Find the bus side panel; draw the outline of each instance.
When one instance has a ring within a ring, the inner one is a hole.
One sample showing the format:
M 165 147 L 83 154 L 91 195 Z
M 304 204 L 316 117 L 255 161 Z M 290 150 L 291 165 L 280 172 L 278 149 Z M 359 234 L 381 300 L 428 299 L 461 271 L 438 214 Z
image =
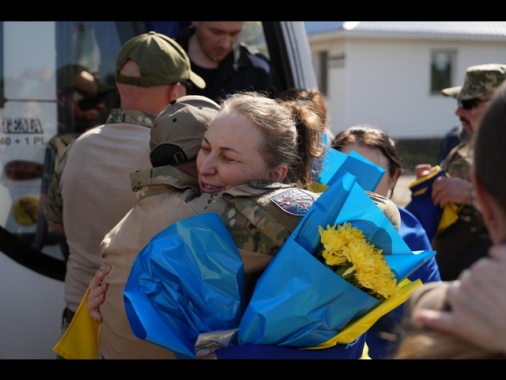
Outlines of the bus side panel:
M 0 359 L 56 359 L 56 354 L 51 350 L 59 340 L 61 332 L 61 317 L 64 306 L 63 283 L 32 271 L 20 265 L 4 255 L 0 255 L 0 266 L 2 274 L 0 282 L 0 330 Z
M 45 146 L 49 139 L 56 134 L 57 126 L 55 83 L 55 28 L 53 22 L 3 22 L 3 61 L 4 95 L 6 100 L 4 107 L 0 109 L 0 198 L 0 224 L 13 233 L 35 233 L 36 217 L 32 211 L 38 207 L 41 182 L 41 177 L 32 175 L 36 167 L 43 164 Z M 26 167 L 26 177 L 21 170 L 13 179 L 12 171 L 6 173 L 6 169 L 18 160 L 27 162 L 30 166 Z
M 1 54 L 3 61 L 3 79 L 5 103 L 0 112 L 0 224 L 13 234 L 34 233 L 35 223 L 28 212 L 14 217 L 14 206 L 19 207 L 23 201 L 39 202 L 41 178 L 15 179 L 7 177 L 5 167 L 14 161 L 21 160 L 37 164 L 43 164 L 45 144 L 56 133 L 57 125 L 55 83 L 54 75 L 56 62 L 55 37 L 55 26 L 53 22 L 3 22 L 3 47 Z M 61 332 L 61 314 L 64 307 L 63 282 L 55 280 L 26 268 L 5 255 L 0 255 L 0 359 L 53 359 L 57 356 L 51 349 L 59 340 Z

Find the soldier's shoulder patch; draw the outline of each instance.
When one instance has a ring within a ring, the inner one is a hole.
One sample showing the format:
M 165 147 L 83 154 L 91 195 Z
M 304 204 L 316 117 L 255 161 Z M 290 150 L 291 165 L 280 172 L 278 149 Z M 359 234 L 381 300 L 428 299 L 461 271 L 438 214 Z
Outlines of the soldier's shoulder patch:
M 248 182 L 248 186 L 258 189 L 277 189 L 283 186 L 282 185 L 282 184 L 278 182 L 268 179 L 255 179 Z
M 299 216 L 305 215 L 314 202 L 313 196 L 301 189 L 294 187 L 287 189 L 272 196 L 270 200 L 283 210 L 283 211 L 292 215 Z

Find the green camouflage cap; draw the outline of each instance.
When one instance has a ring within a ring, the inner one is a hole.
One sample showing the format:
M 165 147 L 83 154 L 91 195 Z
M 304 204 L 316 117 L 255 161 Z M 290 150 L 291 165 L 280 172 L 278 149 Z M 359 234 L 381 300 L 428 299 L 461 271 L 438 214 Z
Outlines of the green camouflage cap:
M 502 64 L 484 64 L 469 67 L 466 72 L 463 86 L 458 86 L 444 89 L 440 92 L 444 96 L 450 96 L 460 100 L 468 100 L 478 98 L 491 93 L 500 86 L 502 82 L 506 79 L 506 65 Z
M 150 148 L 151 150 L 150 157 L 153 167 L 168 165 L 181 164 L 189 160 L 195 159 L 197 154 L 200 149 L 204 134 L 210 122 L 216 115 L 220 109 L 219 105 L 212 100 L 206 97 L 198 95 L 189 95 L 172 100 L 168 106 L 161 112 L 155 120 L 151 129 Z
M 184 49 L 174 40 L 162 34 L 151 31 L 150 32 L 139 35 L 131 39 L 123 46 L 118 55 L 116 63 L 116 82 L 145 87 L 172 84 L 177 82 L 190 81 L 200 88 L 205 88 L 206 85 L 203 79 L 192 71 L 190 61 Z M 120 71 L 129 58 L 134 60 L 140 68 L 141 78 L 128 77 L 119 75 Z

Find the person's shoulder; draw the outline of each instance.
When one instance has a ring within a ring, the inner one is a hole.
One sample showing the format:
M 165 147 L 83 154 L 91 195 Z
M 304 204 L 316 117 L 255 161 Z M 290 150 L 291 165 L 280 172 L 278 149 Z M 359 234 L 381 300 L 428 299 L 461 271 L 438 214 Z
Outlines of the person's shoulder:
M 297 187 L 296 184 L 290 183 L 282 183 L 266 179 L 254 179 L 245 184 L 240 185 L 225 191 L 224 194 L 228 194 L 234 197 L 244 196 L 251 197 L 261 197 L 278 198 L 284 196 L 287 200 L 289 196 L 293 200 L 304 198 L 310 198 L 315 200 L 322 194 Z
M 253 48 L 243 43 L 239 44 L 241 56 L 246 57 L 252 66 L 256 68 L 260 68 L 266 72 L 269 73 L 271 69 L 269 59 L 263 54 L 255 48 Z
M 396 229 L 399 230 L 401 225 L 401 218 L 399 209 L 395 203 L 392 200 L 373 192 L 367 191 L 366 193 L 371 199 L 385 215 Z

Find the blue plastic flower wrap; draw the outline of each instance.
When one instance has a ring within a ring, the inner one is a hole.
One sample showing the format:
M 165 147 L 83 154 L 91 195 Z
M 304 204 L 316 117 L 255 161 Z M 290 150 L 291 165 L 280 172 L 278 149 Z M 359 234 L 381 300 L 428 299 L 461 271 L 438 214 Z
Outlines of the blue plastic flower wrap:
M 379 318 L 406 300 L 409 293 L 422 282 L 410 282 L 406 277 L 435 255 L 434 251 L 411 251 L 390 221 L 356 181 L 356 177 L 347 172 L 340 175 L 312 206 L 261 276 L 257 283 L 251 299 L 239 324 L 238 339 L 239 344 L 269 344 L 307 348 L 325 348 L 338 344 L 350 343 L 364 333 Z M 401 297 L 393 297 L 383 302 L 359 289 L 332 271 L 314 256 L 322 247 L 319 231 L 319 226 L 339 225 L 349 221 L 352 226 L 362 230 L 368 242 L 382 250 L 387 262 L 403 290 Z
M 335 182 L 339 180 L 344 173 L 347 172 L 355 176 L 357 181 L 364 190 L 371 191 L 375 190 L 385 172 L 383 168 L 375 164 L 366 158 L 354 151 L 352 151 L 348 154 L 343 153 L 333 148 L 328 148 L 325 153 L 322 160 L 319 174 L 316 179 L 312 184 L 312 190 L 316 192 L 323 192 Z
M 134 334 L 139 338 L 173 351 L 178 358 L 196 358 L 196 343 L 199 335 L 206 332 L 227 330 L 237 328 L 244 309 L 244 276 L 243 263 L 235 244 L 217 213 L 206 213 L 174 223 L 153 237 L 139 254 L 134 263 L 123 293 L 127 315 Z

